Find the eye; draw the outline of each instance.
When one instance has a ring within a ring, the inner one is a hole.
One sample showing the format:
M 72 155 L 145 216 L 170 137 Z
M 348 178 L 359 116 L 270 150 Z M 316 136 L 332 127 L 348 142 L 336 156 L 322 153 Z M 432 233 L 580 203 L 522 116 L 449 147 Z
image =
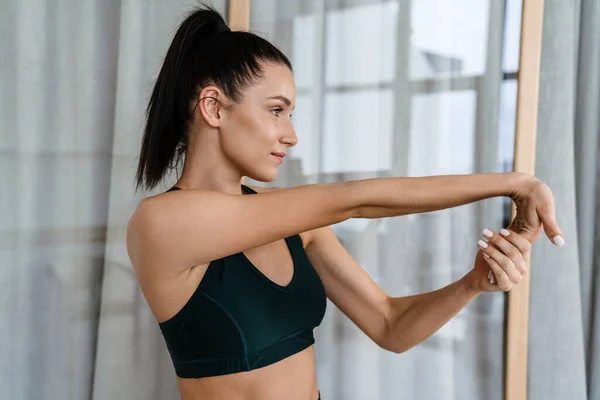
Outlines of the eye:
M 275 116 L 279 116 L 279 115 L 283 110 L 284 109 L 277 107 L 279 108 L 275 108 L 270 110 Z

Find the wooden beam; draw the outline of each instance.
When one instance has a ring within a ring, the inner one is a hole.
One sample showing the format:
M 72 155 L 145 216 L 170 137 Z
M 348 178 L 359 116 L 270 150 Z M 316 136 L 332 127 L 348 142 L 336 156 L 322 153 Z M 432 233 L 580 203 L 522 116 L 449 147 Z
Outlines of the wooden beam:
M 250 15 L 250 0 L 229 0 L 229 10 L 228 15 L 229 23 L 228 21 L 229 26 L 232 31 L 249 31 Z
M 232 31 L 249 31 L 250 15 L 250 0 L 228 0 L 228 25 Z M 243 177 L 241 183 L 244 184 L 247 182 L 245 177 Z
M 523 0 L 517 102 L 515 143 L 514 152 L 514 171 L 535 174 L 535 164 L 540 68 L 544 6 L 544 0 Z M 505 400 L 525 400 L 527 396 L 528 335 L 530 282 L 531 273 L 527 273 L 520 283 L 508 293 L 507 328 L 505 374 Z M 512 218 L 514 218 L 516 210 L 513 203 Z M 529 260 L 528 271 L 531 271 Z

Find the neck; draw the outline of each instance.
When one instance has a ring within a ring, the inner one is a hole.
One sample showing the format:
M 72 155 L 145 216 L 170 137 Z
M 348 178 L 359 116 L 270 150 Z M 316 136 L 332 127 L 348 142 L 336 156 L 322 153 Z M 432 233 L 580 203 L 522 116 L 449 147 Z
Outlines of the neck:
M 224 157 L 220 151 L 211 151 L 215 144 L 191 142 L 188 146 L 182 175 L 175 185 L 182 189 L 192 189 L 209 190 L 232 194 L 242 194 L 241 187 L 243 176 L 233 163 Z

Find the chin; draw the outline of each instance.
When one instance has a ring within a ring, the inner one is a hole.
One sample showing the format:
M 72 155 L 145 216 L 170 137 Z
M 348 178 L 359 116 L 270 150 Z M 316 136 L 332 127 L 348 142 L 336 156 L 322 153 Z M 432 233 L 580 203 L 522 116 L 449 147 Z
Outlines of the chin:
M 277 169 L 273 170 L 253 171 L 250 173 L 246 174 L 246 176 L 256 181 L 268 183 L 274 181 L 277 177 L 278 173 Z

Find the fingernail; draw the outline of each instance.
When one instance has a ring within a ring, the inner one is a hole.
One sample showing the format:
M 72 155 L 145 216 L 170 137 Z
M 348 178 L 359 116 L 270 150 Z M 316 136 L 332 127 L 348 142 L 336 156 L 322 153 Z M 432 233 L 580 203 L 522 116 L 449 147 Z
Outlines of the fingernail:
M 489 238 L 493 237 L 493 232 L 487 228 L 483 230 L 483 235 Z
M 478 243 L 478 245 L 482 247 L 483 248 L 487 248 L 488 246 L 488 244 L 482 240 L 479 240 Z
M 563 247 L 565 244 L 565 242 L 562 236 L 558 235 L 553 238 L 553 242 L 559 247 Z
M 500 234 L 506 237 L 507 235 L 508 237 L 510 233 L 509 231 L 505 229 L 501 229 L 500 232 Z
M 491 257 L 487 254 L 486 253 L 482 253 L 485 258 L 489 258 Z

